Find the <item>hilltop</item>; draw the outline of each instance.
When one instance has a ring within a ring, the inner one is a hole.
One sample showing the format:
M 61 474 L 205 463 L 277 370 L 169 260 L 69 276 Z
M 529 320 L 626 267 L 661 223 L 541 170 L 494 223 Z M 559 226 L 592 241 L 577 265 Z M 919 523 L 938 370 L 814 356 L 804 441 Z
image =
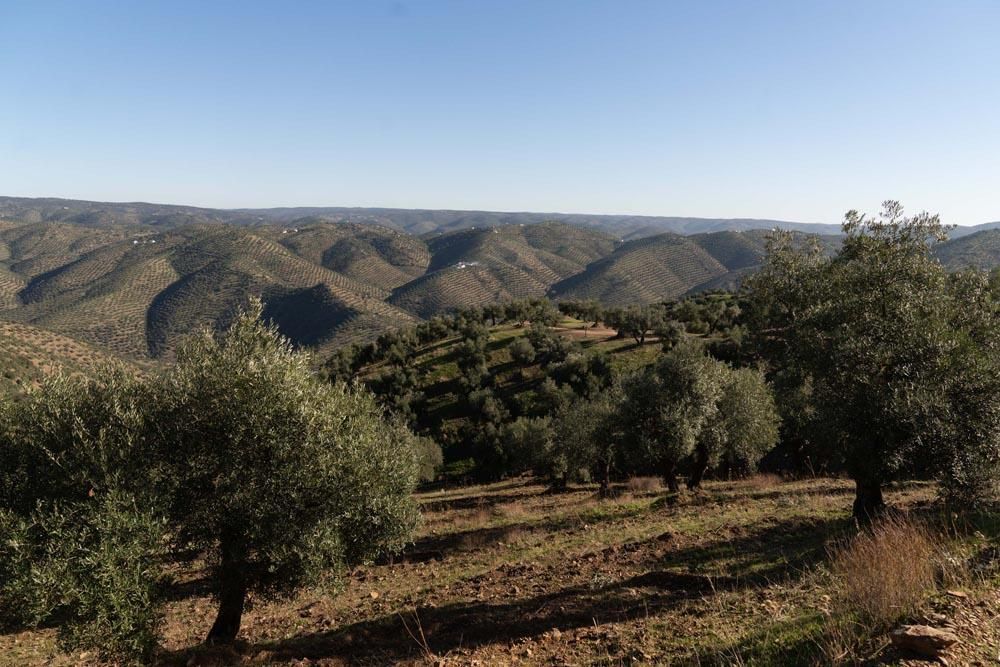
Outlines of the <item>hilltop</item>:
M 578 228 L 562 223 L 549 222 L 536 225 L 469 229 L 431 238 L 427 244 L 432 258 L 424 276 L 394 290 L 389 302 L 425 318 L 455 308 L 543 296 L 553 283 L 583 270 L 588 263 L 611 251 L 615 244 L 612 238 L 599 232 Z
M 244 209 L 219 209 L 138 202 L 125 203 L 46 198 L 0 197 L 0 218 L 28 221 L 61 221 L 94 226 L 113 224 L 138 224 L 160 226 L 207 223 L 225 223 L 250 225 L 266 223 L 287 223 L 308 218 L 340 223 L 378 224 L 416 235 L 447 232 L 468 228 L 526 224 L 555 221 L 596 229 L 624 239 L 667 232 L 686 234 L 739 229 L 770 229 L 776 227 L 816 233 L 837 233 L 840 225 L 807 223 L 766 219 L 736 218 L 732 219 L 658 216 L 569 214 L 554 212 L 513 212 L 347 207 L 287 207 Z
M 598 301 L 607 306 L 654 303 L 714 289 L 733 289 L 762 262 L 770 227 L 825 232 L 837 227 L 773 221 L 385 209 L 309 208 L 227 210 L 142 203 L 117 203 L 0 197 L 0 319 L 43 328 L 130 360 L 170 358 L 179 338 L 199 326 L 221 327 L 253 295 L 265 299 L 266 313 L 296 344 L 317 349 L 322 357 L 343 344 L 372 339 L 383 332 L 458 309 L 530 298 Z M 1000 265 L 1000 231 L 993 222 L 974 234 L 971 227 L 951 231 L 955 237 L 935 250 L 949 270 Z M 819 242 L 831 251 L 840 243 L 837 235 L 822 235 Z
M 1000 265 L 1000 228 L 995 229 L 988 229 L 971 234 L 952 239 L 940 245 L 936 250 L 936 255 L 949 270 L 959 270 L 971 267 L 982 269 L 992 269 Z

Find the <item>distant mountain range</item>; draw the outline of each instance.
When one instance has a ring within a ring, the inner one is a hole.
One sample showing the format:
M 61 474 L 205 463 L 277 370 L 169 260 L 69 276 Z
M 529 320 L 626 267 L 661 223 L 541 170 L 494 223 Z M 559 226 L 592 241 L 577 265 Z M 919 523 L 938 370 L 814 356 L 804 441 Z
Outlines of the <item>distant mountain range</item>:
M 713 288 L 732 287 L 761 263 L 768 230 L 775 227 L 816 234 L 830 250 L 837 246 L 839 226 L 778 221 L 379 209 L 317 208 L 224 210 L 139 203 L 105 203 L 55 199 L 0 198 L 0 319 L 61 336 L 134 361 L 170 357 L 179 337 L 200 325 L 222 326 L 251 295 L 263 296 L 268 314 L 295 342 L 325 351 L 345 342 L 367 340 L 380 333 L 454 308 L 522 298 L 595 299 L 608 304 L 651 303 Z M 938 247 L 938 255 L 949 268 L 1000 266 L 1000 222 L 955 230 L 952 240 Z

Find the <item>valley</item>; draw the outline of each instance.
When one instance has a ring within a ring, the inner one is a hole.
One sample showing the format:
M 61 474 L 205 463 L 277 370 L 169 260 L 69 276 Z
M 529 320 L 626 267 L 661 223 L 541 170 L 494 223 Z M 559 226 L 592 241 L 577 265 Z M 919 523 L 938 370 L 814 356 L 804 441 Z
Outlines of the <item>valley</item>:
M 807 239 L 806 232 L 817 232 L 821 246 L 832 253 L 839 243 L 835 226 L 772 221 L 375 209 L 303 208 L 299 209 L 221 210 L 147 204 L 124 204 L 0 197 L 0 319 L 74 339 L 108 354 L 133 361 L 170 359 L 180 338 L 201 326 L 224 328 L 236 310 L 254 295 L 264 298 L 267 316 L 299 346 L 313 348 L 322 357 L 341 346 L 371 340 L 379 334 L 463 308 L 530 298 L 597 301 L 608 306 L 658 303 L 712 289 L 733 289 L 759 265 L 766 249 L 769 226 L 781 225 Z M 1000 265 L 1000 231 L 985 224 L 980 231 L 964 228 L 935 252 L 950 270 L 972 266 L 989 269 Z

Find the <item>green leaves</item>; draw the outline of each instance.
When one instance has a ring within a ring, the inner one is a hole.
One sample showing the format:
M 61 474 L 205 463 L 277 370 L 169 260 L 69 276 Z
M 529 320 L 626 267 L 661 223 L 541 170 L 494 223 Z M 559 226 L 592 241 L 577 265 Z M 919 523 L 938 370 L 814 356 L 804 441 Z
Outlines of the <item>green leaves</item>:
M 662 471 L 669 484 L 679 466 L 686 463 L 690 473 L 688 486 L 697 486 L 706 472 L 723 464 L 732 472 L 744 474 L 754 470 L 759 460 L 777 441 L 778 419 L 771 391 L 760 372 L 753 369 L 735 369 L 706 355 L 699 344 L 684 340 L 654 366 L 625 380 L 620 420 L 625 438 L 625 453 L 634 468 L 653 467 Z
M 402 547 L 419 517 L 411 495 L 417 477 L 418 452 L 413 435 L 397 420 L 388 420 L 369 394 L 319 380 L 311 371 L 308 358 L 261 321 L 258 301 L 221 336 L 205 332 L 187 341 L 178 352 L 178 364 L 162 377 L 137 378 L 118 366 L 105 369 L 93 380 L 56 378 L 15 406 L 4 406 L 0 418 L 4 443 L 0 450 L 0 615 L 11 621 L 58 622 L 65 647 L 96 647 L 117 661 L 145 661 L 155 646 L 159 604 L 160 557 L 168 536 L 214 562 L 216 590 L 222 597 L 230 585 L 243 594 L 286 595 L 328 573 Z M 424 466 L 439 464 L 440 452 L 422 446 Z
M 23 518 L 9 512 L 0 512 L 0 532 L 6 537 L 0 547 L 0 620 L 31 624 L 55 620 L 59 626 L 59 644 L 68 651 L 96 648 L 103 658 L 122 663 L 147 664 L 157 645 L 157 633 L 161 618 L 161 576 L 159 559 L 163 555 L 165 524 L 132 497 L 120 491 L 110 491 L 84 501 L 40 502 L 36 510 Z
M 814 250 L 793 247 L 788 236 L 779 234 L 772 240 L 764 269 L 747 283 L 755 343 L 776 372 L 783 399 L 798 407 L 787 423 L 799 426 L 798 437 L 814 439 L 820 457 L 834 466 L 841 461 L 854 478 L 876 486 L 901 474 L 938 474 L 951 484 L 965 484 L 949 472 L 972 452 L 980 450 L 984 463 L 998 458 L 996 406 L 1000 400 L 996 378 L 998 325 L 996 299 L 984 275 L 949 277 L 930 252 L 947 235 L 938 218 L 925 213 L 905 218 L 899 202 L 886 202 L 880 215 L 874 219 L 849 211 L 844 224 L 845 237 L 841 251 L 829 260 Z M 807 388 L 808 405 L 799 403 Z

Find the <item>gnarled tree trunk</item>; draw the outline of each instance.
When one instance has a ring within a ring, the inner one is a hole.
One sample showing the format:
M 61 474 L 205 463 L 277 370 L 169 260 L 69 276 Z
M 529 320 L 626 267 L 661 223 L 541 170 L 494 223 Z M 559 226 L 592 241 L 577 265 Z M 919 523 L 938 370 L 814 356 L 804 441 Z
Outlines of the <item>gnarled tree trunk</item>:
M 611 493 L 610 484 L 611 458 L 606 458 L 598 462 L 600 474 L 599 482 L 600 486 L 599 493 L 600 497 L 605 498 L 610 497 Z
M 247 587 L 244 575 L 244 565 L 242 559 L 235 557 L 232 549 L 223 544 L 220 574 L 219 609 L 216 618 L 205 641 L 210 644 L 229 644 L 235 640 L 239 632 L 246 599 Z
M 664 465 L 663 477 L 668 489 L 672 493 L 680 492 L 680 487 L 677 479 L 676 470 L 676 463 L 670 462 Z
M 881 481 L 859 477 L 856 481 L 856 495 L 853 506 L 853 517 L 863 523 L 867 523 L 882 513 L 885 508 L 882 492 L 882 486 Z
M 700 488 L 704 475 L 708 468 L 708 455 L 705 449 L 699 446 L 696 450 L 692 470 L 687 482 L 688 489 L 692 490 Z

